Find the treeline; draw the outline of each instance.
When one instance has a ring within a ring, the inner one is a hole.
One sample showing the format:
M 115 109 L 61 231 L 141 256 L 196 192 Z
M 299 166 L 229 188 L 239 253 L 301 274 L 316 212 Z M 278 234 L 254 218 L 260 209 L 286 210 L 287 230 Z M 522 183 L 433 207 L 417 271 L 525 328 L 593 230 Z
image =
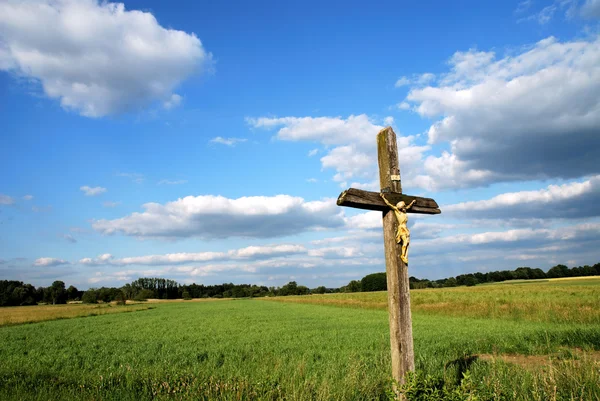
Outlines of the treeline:
M 112 287 L 91 288 L 82 292 L 72 285 L 66 288 L 64 281 L 55 281 L 50 287 L 38 287 L 18 281 L 0 280 L 0 306 L 36 305 L 41 303 L 52 304 L 62 304 L 72 301 L 80 301 L 84 303 L 112 302 L 117 301 L 124 304 L 126 300 L 142 301 L 150 299 L 235 298 L 318 294 L 340 292 L 366 292 L 387 290 L 386 273 L 374 273 L 366 276 L 359 280 L 352 280 L 345 286 L 338 288 L 327 288 L 323 286 L 312 289 L 292 281 L 280 287 L 271 287 L 243 284 L 226 283 L 218 285 L 186 284 L 181 286 L 176 281 L 162 278 L 140 278 L 119 288 Z M 479 284 L 504 281 L 589 276 L 600 276 L 600 262 L 592 266 L 588 265 L 570 268 L 561 264 L 554 266 L 546 272 L 538 268 L 520 267 L 514 270 L 493 271 L 484 273 L 478 272 L 436 280 L 421 279 L 409 277 L 410 289 L 473 286 Z
M 0 306 L 35 305 L 39 303 L 56 304 L 60 304 L 72 300 L 79 300 L 83 295 L 84 291 L 79 291 L 76 287 L 72 286 L 65 288 L 65 283 L 61 281 L 56 281 L 49 287 L 39 287 L 37 288 L 30 284 L 25 284 L 21 281 L 5 280 L 0 280 Z
M 86 291 L 79 291 L 74 285 L 66 289 L 63 281 L 56 281 L 49 287 L 40 287 L 36 288 L 30 284 L 26 284 L 20 281 L 0 281 L 0 306 L 15 306 L 34 305 L 42 303 L 49 304 L 64 304 L 71 301 L 87 303 L 111 302 L 116 301 L 124 304 L 127 300 L 144 301 L 148 299 L 172 299 L 213 298 L 234 298 L 295 295 L 307 295 L 313 293 L 324 293 L 338 291 L 334 289 L 329 289 L 323 286 L 313 289 L 300 285 L 293 281 L 281 287 L 271 287 L 243 284 L 226 283 L 218 285 L 206 285 L 198 284 L 180 285 L 176 281 L 162 278 L 140 278 L 119 288 L 113 287 L 90 288 Z
M 410 289 L 435 288 L 465 286 L 474 286 L 478 284 L 516 280 L 545 279 L 571 277 L 594 276 L 600 276 L 600 262 L 592 266 L 588 265 L 570 268 L 565 265 L 560 264 L 551 268 L 546 272 L 538 268 L 524 267 L 520 267 L 514 270 L 509 270 L 495 271 L 483 273 L 479 272 L 459 275 L 454 277 L 445 278 L 437 280 L 419 279 L 411 276 L 409 279 Z M 387 290 L 386 273 L 376 273 L 365 276 L 362 280 L 353 280 L 347 285 L 340 288 L 340 292 L 357 292 L 380 291 Z

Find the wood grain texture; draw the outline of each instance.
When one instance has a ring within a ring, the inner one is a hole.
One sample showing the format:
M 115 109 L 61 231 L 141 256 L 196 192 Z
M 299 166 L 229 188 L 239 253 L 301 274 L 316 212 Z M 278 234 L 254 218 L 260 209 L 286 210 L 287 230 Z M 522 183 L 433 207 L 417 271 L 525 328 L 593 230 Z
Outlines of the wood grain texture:
M 381 198 L 379 193 L 352 188 L 341 193 L 337 201 L 337 205 L 362 209 L 366 210 L 387 211 L 389 208 Z M 393 205 L 403 200 L 407 205 L 414 200 L 416 200 L 415 204 L 408 211 L 408 213 L 430 214 L 439 214 L 441 212 L 436 201 L 430 198 L 426 198 L 407 195 L 395 192 L 386 192 L 385 196 Z
M 414 370 L 414 354 L 410 300 L 408 266 L 400 259 L 401 249 L 400 245 L 396 243 L 395 237 L 397 226 L 397 220 L 394 213 L 387 207 L 383 213 L 384 250 L 385 254 L 388 291 L 388 310 L 389 314 L 392 372 L 393 378 L 402 384 L 407 373 Z M 390 126 L 378 133 L 377 140 L 380 183 L 381 189 L 392 192 L 400 193 L 402 190 L 400 181 L 392 181 L 391 175 L 399 175 L 396 136 Z
M 400 172 L 398 158 L 396 135 L 391 127 L 388 127 L 381 130 L 377 135 L 378 162 L 380 178 L 380 187 L 382 191 L 386 191 L 400 193 L 402 192 L 401 181 L 392 181 L 391 176 L 400 176 Z

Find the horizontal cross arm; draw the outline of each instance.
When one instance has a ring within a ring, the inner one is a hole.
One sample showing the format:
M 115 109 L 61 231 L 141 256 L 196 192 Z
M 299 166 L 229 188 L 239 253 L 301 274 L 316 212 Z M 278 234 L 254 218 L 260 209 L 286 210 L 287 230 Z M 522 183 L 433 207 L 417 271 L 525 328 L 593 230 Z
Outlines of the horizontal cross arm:
M 350 188 L 340 194 L 337 201 L 337 205 L 368 210 L 384 211 L 389 209 L 381 197 L 379 192 L 366 191 L 354 188 Z M 417 197 L 394 192 L 387 192 L 385 195 L 387 200 L 394 205 L 403 200 L 407 205 L 414 200 L 416 200 L 415 204 L 408 210 L 409 213 L 430 214 L 440 214 L 441 212 L 436 201 L 430 198 Z

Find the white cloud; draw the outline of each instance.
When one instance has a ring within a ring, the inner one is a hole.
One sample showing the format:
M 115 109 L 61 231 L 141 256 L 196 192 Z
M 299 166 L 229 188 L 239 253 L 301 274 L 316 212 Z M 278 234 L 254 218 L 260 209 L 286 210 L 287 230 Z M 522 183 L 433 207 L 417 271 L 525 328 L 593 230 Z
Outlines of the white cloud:
M 231 199 L 220 196 L 205 195 L 207 196 L 188 196 L 166 204 L 148 203 L 143 205 L 145 211 L 113 220 L 96 220 L 91 224 L 96 231 L 108 235 L 118 233 L 143 238 L 148 237 L 175 238 L 190 237 L 209 238 L 254 237 L 263 238 L 297 234 L 305 231 L 339 227 L 343 225 L 343 213 L 336 205 L 333 199 L 307 202 L 300 198 L 287 195 L 246 197 Z
M 8 0 L 0 3 L 0 68 L 38 81 L 49 98 L 59 99 L 63 108 L 75 110 L 84 116 L 97 117 L 136 110 L 158 100 L 170 105 L 178 97 L 173 92 L 180 83 L 195 72 L 211 68 L 211 54 L 206 52 L 198 38 L 193 34 L 162 27 L 151 13 L 139 11 L 127 11 L 122 3 L 99 2 L 95 0 L 32 0 L 26 1 Z
M 104 254 L 94 258 L 83 258 L 78 262 L 85 265 L 112 265 L 116 266 L 135 265 L 172 265 L 194 263 L 233 260 L 258 260 L 266 258 L 287 256 L 302 253 L 306 253 L 306 248 L 300 245 L 286 244 L 281 244 L 277 245 L 251 246 L 225 252 L 176 253 L 157 255 L 150 255 L 131 257 L 115 258 L 110 254 Z
M 117 206 L 122 203 L 119 201 L 116 202 L 112 201 L 107 201 L 103 202 L 103 207 L 108 208 L 113 208 Z
M 228 146 L 234 146 L 239 143 L 242 143 L 247 141 L 247 139 L 241 138 L 224 138 L 219 136 L 210 140 L 210 143 L 215 143 L 222 144 Z
M 397 80 L 395 84 L 395 87 L 399 87 L 406 86 L 410 84 L 411 84 L 411 80 L 405 76 L 403 76 Z
M 344 188 L 349 180 L 357 178 L 369 181 L 375 180 L 377 176 L 376 134 L 384 127 L 371 121 L 367 115 L 352 115 L 345 119 L 340 117 L 292 117 L 272 118 L 268 117 L 254 118 L 247 118 L 247 123 L 256 128 L 278 129 L 276 136 L 279 140 L 300 141 L 316 141 L 328 146 L 333 145 L 325 156 L 320 159 L 323 168 L 330 168 L 336 171 L 333 180 L 340 183 Z M 413 144 L 415 137 L 411 136 L 406 137 L 399 135 L 397 141 L 399 152 L 402 156 L 402 173 L 404 178 L 412 175 L 412 163 L 420 161 L 422 153 L 430 148 L 426 146 L 420 147 Z
M 368 212 L 362 213 L 346 218 L 346 224 L 348 228 L 353 229 L 382 229 L 382 212 L 376 211 L 370 211 Z
M 422 73 L 424 74 L 414 75 L 410 78 L 404 76 L 397 80 L 394 87 L 399 87 L 411 85 L 416 86 L 426 85 L 435 79 L 435 75 L 431 73 Z
M 444 213 L 474 218 L 576 218 L 600 216 L 600 174 L 582 182 L 576 182 L 560 185 L 549 185 L 546 189 L 505 193 L 486 200 L 463 202 L 458 204 L 443 206 Z
M 412 89 L 406 99 L 421 116 L 433 118 L 440 117 L 428 130 L 429 144 L 449 143 L 451 150 L 437 157 L 431 156 L 424 161 L 424 174 L 417 180 L 423 188 L 434 189 L 468 187 L 489 184 L 493 182 L 557 178 L 575 178 L 600 172 L 597 155 L 600 150 L 600 136 L 596 134 L 600 128 L 600 78 L 600 37 L 563 43 L 550 36 L 517 55 L 496 59 L 495 53 L 478 51 L 456 52 L 450 61 L 451 71 L 440 78 L 440 85 Z
M 493 231 L 470 234 L 459 234 L 438 238 L 416 242 L 411 242 L 411 247 L 425 248 L 432 247 L 432 251 L 441 251 L 448 250 L 447 246 L 477 246 L 490 245 L 496 246 L 503 243 L 511 243 L 511 247 L 518 247 L 529 246 L 533 244 L 546 244 L 554 242 L 569 241 L 577 240 L 582 241 L 591 239 L 598 240 L 598 233 L 600 230 L 600 223 L 584 223 L 571 226 L 548 229 L 533 229 L 529 228 L 500 231 Z M 470 250 L 476 249 L 471 247 Z
M 308 178 L 306 181 L 310 183 L 316 183 L 319 181 L 315 178 Z
M 402 102 L 397 105 L 398 109 L 403 110 L 409 110 L 411 109 L 411 105 L 409 103 L 405 102 Z
M 35 197 L 32 195 L 25 195 L 24 197 L 23 195 L 23 200 L 24 200 L 28 201 L 33 199 Z
M 389 126 L 393 125 L 394 121 L 394 117 L 390 116 L 388 116 L 384 118 L 384 125 Z
M 246 120 L 253 128 L 265 128 L 270 129 L 279 127 L 276 137 L 281 140 L 298 141 L 315 141 L 323 143 L 327 145 L 336 145 L 350 143 L 360 143 L 373 144 L 377 133 L 384 127 L 371 122 L 367 115 L 362 114 L 357 116 L 352 115 L 345 119 L 338 117 L 293 117 L 271 118 L 266 117 L 254 118 L 247 118 Z
M 322 258 L 333 257 L 338 257 L 349 258 L 363 256 L 358 247 L 342 246 L 337 246 L 335 247 L 329 247 L 314 249 L 309 251 L 308 254 L 310 256 Z
M 106 192 L 107 190 L 106 188 L 100 187 L 90 187 L 86 185 L 87 186 L 81 186 L 80 189 L 87 196 L 96 196 Z
M 48 257 L 41 257 L 43 258 L 39 258 L 34 261 L 34 266 L 43 267 L 51 267 L 61 265 L 70 264 L 67 261 L 60 259 Z
M 316 148 L 314 149 L 313 149 L 308 152 L 308 156 L 311 157 L 316 155 L 319 151 L 319 150 L 320 149 Z
M 181 103 L 183 99 L 181 95 L 176 94 L 172 94 L 170 98 L 166 101 L 163 103 L 163 107 L 168 110 L 178 107 Z
M 158 182 L 158 185 L 178 185 L 185 184 L 189 181 L 187 180 L 173 180 L 163 179 Z
M 15 199 L 7 195 L 0 194 L 0 205 L 11 205 L 15 203 Z
M 334 181 L 343 182 L 354 177 L 369 177 L 373 175 L 373 170 L 376 163 L 376 156 L 371 152 L 366 152 L 360 151 L 356 145 L 334 147 L 328 154 L 320 159 L 322 164 L 323 168 L 330 168 L 334 169 L 338 172 L 334 177 Z

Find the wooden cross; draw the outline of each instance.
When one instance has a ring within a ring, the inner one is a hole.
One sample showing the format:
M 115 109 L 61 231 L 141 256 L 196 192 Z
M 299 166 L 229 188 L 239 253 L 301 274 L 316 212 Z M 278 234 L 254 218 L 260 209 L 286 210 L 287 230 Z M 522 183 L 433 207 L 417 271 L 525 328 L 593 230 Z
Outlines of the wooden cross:
M 410 371 L 414 371 L 414 355 L 409 287 L 408 265 L 400 259 L 401 249 L 401 244 L 396 243 L 397 218 L 381 197 L 380 193 L 351 188 L 341 193 L 337 201 L 337 205 L 369 210 L 383 211 L 383 227 L 387 282 L 392 368 L 393 377 L 398 383 L 403 384 L 405 375 Z M 403 200 L 408 206 L 413 200 L 417 201 L 407 212 L 426 214 L 437 214 L 442 213 L 434 199 L 404 195 L 402 192 L 396 139 L 396 135 L 390 126 L 377 133 L 378 159 L 381 191 L 392 205 Z

